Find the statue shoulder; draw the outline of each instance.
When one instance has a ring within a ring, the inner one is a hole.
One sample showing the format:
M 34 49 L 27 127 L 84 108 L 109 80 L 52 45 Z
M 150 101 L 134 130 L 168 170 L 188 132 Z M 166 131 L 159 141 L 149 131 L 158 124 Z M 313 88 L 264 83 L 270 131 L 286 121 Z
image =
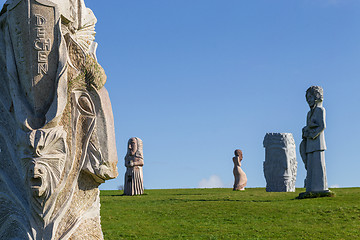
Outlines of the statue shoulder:
M 318 106 L 320 107 L 317 107 L 313 110 L 318 114 L 325 114 L 326 112 L 325 108 L 322 106 Z

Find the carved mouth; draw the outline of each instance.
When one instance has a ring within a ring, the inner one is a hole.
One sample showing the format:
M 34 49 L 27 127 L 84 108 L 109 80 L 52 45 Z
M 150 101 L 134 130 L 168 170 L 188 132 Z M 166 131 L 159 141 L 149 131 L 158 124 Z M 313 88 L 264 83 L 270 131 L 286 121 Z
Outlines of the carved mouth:
M 30 179 L 31 184 L 31 188 L 33 189 L 37 189 L 41 187 L 42 185 L 42 177 L 40 175 L 36 175 Z

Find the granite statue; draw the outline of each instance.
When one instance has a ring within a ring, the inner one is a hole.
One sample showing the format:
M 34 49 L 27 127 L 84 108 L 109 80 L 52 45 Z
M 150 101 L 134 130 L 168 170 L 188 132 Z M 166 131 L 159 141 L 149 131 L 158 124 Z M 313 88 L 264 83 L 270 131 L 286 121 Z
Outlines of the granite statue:
M 326 127 L 326 114 L 325 109 L 323 106 L 323 89 L 318 86 L 310 86 L 306 92 L 306 100 L 311 110 L 307 113 L 306 126 L 302 130 L 302 141 L 300 145 L 300 154 L 304 163 L 307 173 L 305 181 L 306 192 L 328 192 L 325 159 L 325 153 L 326 147 L 324 131 Z
M 143 144 L 142 139 L 135 137 L 129 139 L 128 144 L 127 153 L 125 157 L 125 162 L 126 170 L 124 182 L 124 195 L 128 195 L 130 196 L 143 194 L 144 190 L 143 183 L 143 172 L 142 168 L 144 164 L 143 155 Z
M 109 97 L 104 85 L 106 81 L 106 75 L 96 59 L 95 24 L 97 20 L 91 10 L 85 7 L 84 0 L 7 0 L 0 13 L 0 166 L 0 239 L 23 239 L 36 240 L 59 239 L 103 239 L 100 221 L 100 202 L 98 185 L 117 176 L 117 157 L 112 109 Z
M 243 159 L 243 154 L 241 150 L 240 149 L 236 149 L 234 153 L 235 155 L 233 158 L 234 167 L 233 169 L 234 179 L 234 183 L 233 190 L 245 190 L 245 187 L 247 183 L 247 177 L 245 173 L 242 169 L 241 166 L 241 162 Z
M 264 138 L 263 145 L 265 148 L 265 160 L 263 164 L 264 174 L 266 181 L 266 192 L 295 192 L 295 185 L 297 173 L 297 162 L 296 157 L 295 142 L 291 133 L 267 133 Z

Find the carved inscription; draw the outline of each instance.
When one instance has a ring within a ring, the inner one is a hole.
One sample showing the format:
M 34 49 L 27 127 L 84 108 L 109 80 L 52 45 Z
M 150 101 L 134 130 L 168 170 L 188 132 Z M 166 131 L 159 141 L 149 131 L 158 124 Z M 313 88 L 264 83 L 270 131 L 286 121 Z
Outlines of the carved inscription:
M 46 21 L 45 17 L 44 17 L 40 15 L 35 15 L 35 24 L 36 38 L 34 42 L 34 48 L 37 52 L 37 54 L 38 72 L 37 70 L 38 75 L 43 74 L 41 75 L 46 75 L 48 72 L 48 55 L 51 49 L 51 39 L 46 37 L 46 30 L 45 32 Z

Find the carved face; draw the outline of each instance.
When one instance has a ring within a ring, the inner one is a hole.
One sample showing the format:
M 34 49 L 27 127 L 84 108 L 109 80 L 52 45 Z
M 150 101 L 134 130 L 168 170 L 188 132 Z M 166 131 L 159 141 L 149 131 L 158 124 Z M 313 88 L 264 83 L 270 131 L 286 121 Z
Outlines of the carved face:
M 30 166 L 29 165 L 28 176 L 29 180 L 31 189 L 34 196 L 39 197 L 43 196 L 46 192 L 48 188 L 48 172 L 45 165 L 39 162 L 35 161 L 34 160 Z
M 129 145 L 128 147 L 130 151 L 130 155 L 133 156 L 134 156 L 137 150 L 137 142 L 135 138 L 133 138 L 129 141 Z
M 306 95 L 306 100 L 310 108 L 311 108 L 315 105 L 316 101 L 314 100 L 316 100 L 314 95 L 312 93 L 308 92 Z
M 31 190 L 34 197 L 41 197 L 45 200 L 50 196 L 58 184 L 64 169 L 67 153 L 66 134 L 61 126 L 53 129 L 43 129 L 35 130 L 29 133 L 28 134 L 28 142 L 24 149 L 23 161 L 26 168 L 27 178 L 27 183 Z

